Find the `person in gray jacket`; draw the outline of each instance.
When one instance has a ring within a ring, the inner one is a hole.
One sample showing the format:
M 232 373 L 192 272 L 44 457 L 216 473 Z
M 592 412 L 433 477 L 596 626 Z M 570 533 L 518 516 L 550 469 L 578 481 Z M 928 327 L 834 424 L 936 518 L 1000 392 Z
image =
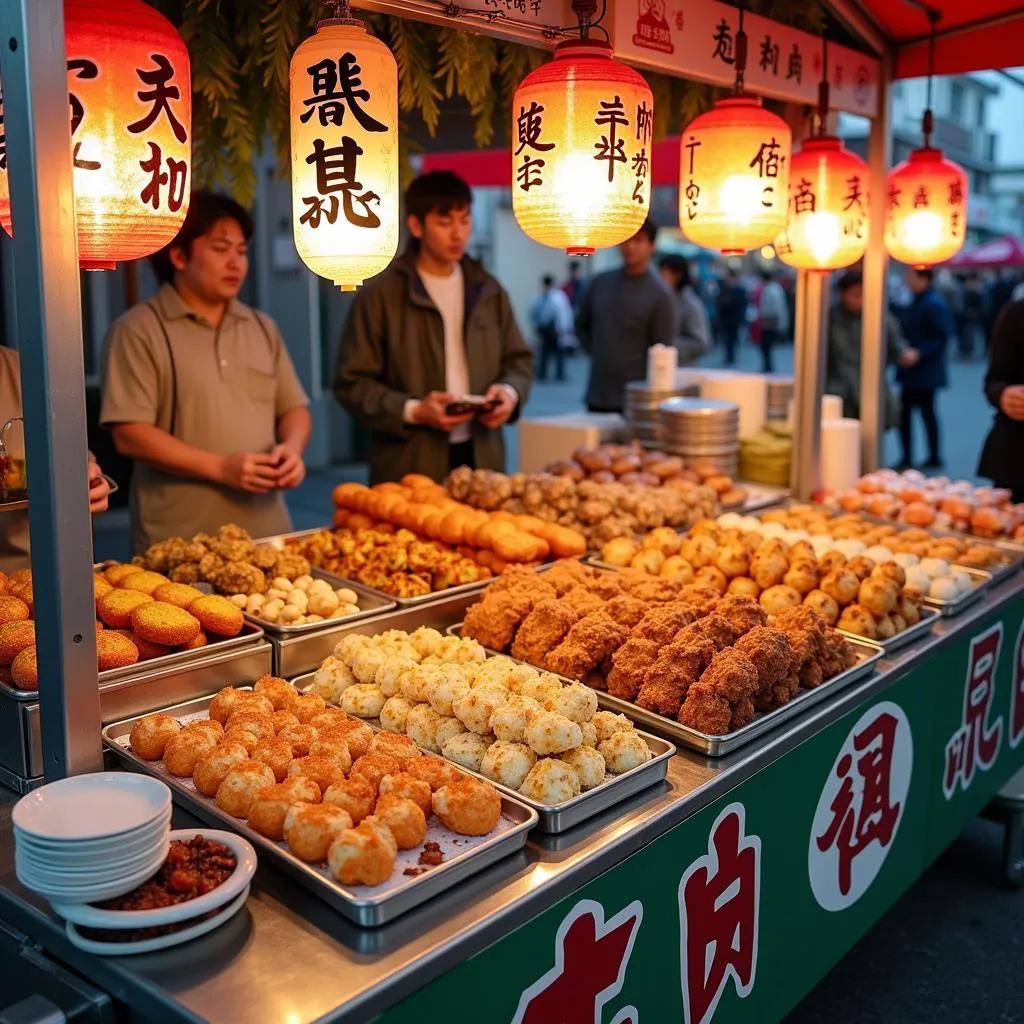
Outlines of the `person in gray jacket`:
M 677 329 L 673 344 L 677 350 L 679 366 L 693 365 L 711 346 L 711 333 L 710 320 L 705 306 L 692 284 L 689 261 L 685 257 L 675 254 L 670 254 L 661 258 L 658 265 L 660 275 L 673 297 L 675 304 L 675 321 Z

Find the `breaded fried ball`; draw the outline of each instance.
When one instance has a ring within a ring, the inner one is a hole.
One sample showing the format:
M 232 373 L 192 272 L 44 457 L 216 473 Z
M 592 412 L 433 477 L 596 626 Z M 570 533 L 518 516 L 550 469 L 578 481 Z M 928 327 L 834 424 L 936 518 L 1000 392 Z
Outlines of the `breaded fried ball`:
M 378 685 L 386 698 L 401 694 L 401 679 L 405 672 L 412 670 L 417 666 L 417 662 L 411 658 L 401 657 L 390 659 L 380 666 L 374 676 L 373 682 Z
M 105 569 L 103 574 L 105 578 L 112 586 L 117 587 L 120 582 L 129 575 L 144 571 L 141 566 L 131 563 L 125 564 L 114 564 Z
M 203 595 L 196 599 L 189 607 L 188 611 L 199 620 L 203 629 L 218 636 L 229 637 L 237 636 L 242 630 L 244 625 L 244 617 L 242 611 L 228 599 L 217 595 Z
M 282 678 L 267 675 L 257 679 L 253 688 L 254 693 L 264 697 L 270 701 L 275 711 L 290 710 L 292 704 L 299 695 L 299 691 L 290 683 Z
M 194 587 L 182 583 L 170 582 L 162 585 L 154 590 L 152 595 L 155 601 L 172 604 L 182 609 L 186 610 L 198 597 L 202 596 L 201 592 Z
M 633 731 L 633 725 L 624 715 L 602 710 L 598 710 L 590 721 L 595 728 L 598 743 L 608 739 L 617 732 L 628 731 Z
M 583 746 L 588 747 L 596 748 L 597 744 L 597 731 L 592 722 L 580 723 L 581 732 L 583 737 Z
M 369 746 L 369 753 L 375 753 L 385 754 L 395 758 L 399 763 L 403 772 L 411 761 L 421 756 L 421 752 L 416 745 L 408 736 L 387 732 L 379 732 L 374 737 Z
M 296 724 L 283 729 L 277 734 L 277 738 L 291 744 L 294 757 L 304 757 L 312 753 L 311 749 L 319 737 L 318 731 L 311 725 Z
M 340 702 L 341 696 L 345 689 L 357 681 L 346 664 L 334 656 L 329 656 L 320 666 L 314 675 L 310 691 L 320 694 L 326 701 L 336 704 Z
M 132 573 L 122 579 L 116 584 L 116 588 L 140 592 L 152 597 L 155 590 L 171 581 L 167 577 L 159 573 L 147 571 L 137 573 Z
M 97 613 L 104 624 L 112 629 L 132 629 L 132 614 L 141 605 L 152 602 L 153 598 L 149 595 L 140 591 L 121 589 L 116 589 L 101 597 L 97 602 Z
M 378 798 L 373 815 L 392 832 L 399 850 L 413 849 L 425 840 L 427 831 L 426 816 L 430 809 L 428 799 L 426 812 L 417 802 L 396 794 L 386 793 Z
M 104 630 L 96 634 L 97 660 L 97 665 L 100 672 L 123 668 L 138 662 L 139 658 L 139 651 L 133 643 L 125 637 L 116 632 L 109 630 Z
M 450 782 L 435 792 L 432 797 L 432 805 L 434 812 L 445 827 L 461 835 L 486 835 L 497 825 L 501 814 L 501 799 L 497 791 L 489 783 L 466 776 Z
M 233 712 L 240 709 L 244 700 L 248 695 L 248 691 L 243 691 L 231 686 L 221 689 L 213 698 L 209 706 L 208 712 L 210 719 L 225 724 Z
M 440 753 L 440 746 L 437 741 L 437 731 L 444 719 L 427 703 L 417 705 L 411 709 L 406 717 L 406 736 L 419 747 L 435 754 Z
M 275 732 L 272 720 L 269 715 L 261 711 L 253 710 L 243 704 L 240 709 L 233 712 L 224 724 L 227 733 L 235 729 L 240 729 L 250 732 L 259 739 L 270 738 L 274 736 Z
M 275 783 L 275 775 L 271 768 L 263 762 L 249 760 L 234 767 L 228 772 L 217 791 L 215 800 L 219 807 L 234 817 L 247 818 L 252 803 L 257 794 Z
M 377 795 L 377 789 L 369 779 L 360 774 L 353 773 L 349 778 L 333 785 L 324 793 L 323 799 L 324 803 L 341 807 L 349 813 L 353 821 L 357 824 L 372 813 Z
M 341 728 L 336 726 L 318 731 L 318 735 L 311 745 L 309 753 L 313 755 L 330 758 L 336 762 L 346 774 L 351 770 L 353 759 L 347 738 L 348 734 Z
M 320 799 L 320 793 L 315 783 L 308 779 L 297 777 L 266 788 L 256 795 L 250 807 L 247 824 L 258 833 L 272 840 L 281 841 L 284 837 L 284 823 L 289 809 L 297 803 L 318 804 Z
M 429 815 L 431 811 L 431 799 L 432 789 L 428 782 L 418 779 L 404 771 L 398 773 L 386 775 L 381 778 L 378 791 L 380 795 L 389 794 L 411 800 L 422 808 L 425 815 Z
M 193 775 L 193 781 L 198 791 L 206 796 L 214 797 L 224 778 L 233 767 L 249 759 L 248 751 L 241 743 L 227 739 L 197 762 Z
M 0 600 L 0 624 L 4 624 L 21 621 L 27 621 L 30 617 L 30 610 L 26 603 L 15 597 L 3 596 Z
M 277 783 L 283 782 L 288 776 L 288 770 L 295 755 L 292 744 L 280 737 L 260 739 L 251 753 L 252 760 L 266 764 L 272 771 Z
M 32 645 L 26 648 L 16 656 L 10 667 L 11 681 L 16 689 L 27 691 L 37 691 L 39 687 L 39 678 L 36 646 Z
M 589 746 L 582 746 L 559 754 L 559 759 L 568 764 L 577 775 L 582 792 L 595 788 L 605 781 L 606 773 L 606 767 L 603 755 L 597 750 Z
M 380 721 L 383 728 L 393 733 L 404 734 L 406 729 L 406 720 L 409 712 L 416 704 L 404 697 L 398 695 L 387 698 L 380 712 Z
M 328 866 L 335 878 L 343 885 L 380 885 L 389 878 L 394 869 L 397 855 L 397 844 L 390 830 L 380 822 L 371 822 L 371 817 L 363 820 L 357 828 L 344 831 L 337 836 L 331 845 L 328 854 Z
M 171 715 L 160 713 L 146 716 L 134 724 L 130 732 L 129 741 L 132 751 L 145 760 L 156 761 L 162 758 L 167 744 L 171 738 L 179 734 L 182 728 L 181 723 Z
M 556 675 L 549 673 L 543 673 L 533 678 L 524 680 L 519 688 L 519 693 L 523 696 L 531 698 L 543 704 L 549 699 L 558 695 L 561 691 L 563 685 Z
M 138 653 L 140 661 L 145 661 L 166 655 L 170 649 L 167 645 L 151 642 L 140 637 L 131 630 L 114 630 L 120 635 L 124 637 L 134 645 Z
M 185 610 L 173 604 L 154 600 L 137 607 L 132 614 L 132 629 L 139 637 L 152 643 L 173 647 L 185 646 L 196 638 L 201 631 L 199 620 Z
M 386 754 L 379 754 L 367 753 L 355 760 L 352 767 L 351 774 L 361 775 L 367 778 L 374 787 L 375 791 L 379 788 L 380 782 L 385 775 L 398 774 L 401 770 L 401 766 L 397 759 Z
M 463 723 L 453 716 L 439 716 L 439 720 L 434 731 L 434 745 L 439 750 L 434 752 L 439 752 L 447 740 L 462 733 L 467 731 Z
M 532 698 L 514 694 L 509 700 L 494 711 L 490 719 L 490 730 L 500 740 L 516 743 L 524 743 L 527 726 L 531 717 L 543 711 L 545 707 Z
M 326 702 L 322 696 L 314 692 L 306 692 L 299 695 L 293 699 L 288 708 L 299 720 L 303 724 L 308 724 L 318 715 L 324 712 L 326 708 Z
M 597 693 L 587 685 L 577 682 L 562 687 L 559 693 L 549 698 L 544 705 L 547 710 L 560 714 L 577 723 L 589 722 L 598 708 Z
M 234 741 L 242 744 L 251 758 L 253 753 L 261 741 L 261 737 L 256 734 L 241 727 L 236 727 L 227 729 L 225 735 L 225 739 Z
M 494 781 L 517 791 L 538 759 L 536 754 L 527 744 L 498 740 L 489 747 L 483 757 L 480 771 Z
M 357 683 L 345 689 L 341 696 L 340 704 L 343 710 L 350 715 L 360 718 L 375 718 L 379 716 L 387 699 L 379 686 L 374 683 Z
M 288 777 L 303 776 L 315 781 L 323 793 L 332 785 L 345 779 L 345 773 L 337 761 L 330 757 L 319 755 L 309 755 L 302 758 L 298 758 L 292 761 L 288 768 Z
M 308 724 L 319 730 L 328 730 L 344 724 L 351 719 L 341 708 L 336 708 L 328 707 L 313 718 Z
M 373 730 L 365 723 L 357 719 L 350 719 L 336 727 L 343 732 L 347 744 L 352 756 L 353 760 L 365 754 L 373 737 Z
M 442 748 L 442 752 L 445 757 L 459 765 L 474 771 L 480 771 L 483 757 L 493 740 L 490 736 L 485 736 L 467 731 L 451 738 L 446 741 Z
M 286 814 L 283 827 L 284 837 L 290 852 L 307 863 L 323 863 L 327 858 L 328 851 L 336 837 L 346 830 L 352 828 L 352 819 L 344 809 L 332 804 L 310 804 L 297 802 L 290 807 Z
M 471 689 L 470 684 L 463 674 L 454 666 L 445 666 L 441 676 L 427 685 L 428 699 L 431 705 L 440 715 L 449 716 L 454 715 L 453 706 L 454 702 L 462 699 L 468 695 Z
M 17 621 L 0 625 L 0 665 L 10 666 L 21 652 L 35 645 L 35 624 L 30 621 Z
M 429 694 L 431 685 L 443 678 L 439 665 L 426 664 L 417 666 L 401 674 L 398 681 L 401 695 L 417 703 L 429 702 Z
M 439 631 L 431 627 L 422 626 L 418 628 L 410 634 L 409 638 L 417 654 L 421 657 L 427 657 L 433 655 L 444 638 Z
M 406 773 L 416 779 L 427 782 L 433 792 L 454 779 L 458 777 L 458 771 L 443 758 L 428 754 L 415 759 L 409 763 L 406 769 Z
M 649 761 L 653 756 L 645 740 L 633 730 L 618 732 L 598 744 L 598 749 L 604 758 L 607 771 L 613 774 L 622 774 Z
M 525 738 L 527 745 L 538 754 L 543 755 L 556 754 L 582 745 L 582 732 L 579 725 L 562 715 L 549 711 L 545 711 L 531 717 L 526 729 Z
M 289 710 L 274 711 L 270 717 L 276 733 L 289 726 L 300 724 L 297 717 Z
M 194 720 L 185 724 L 183 731 L 187 733 L 193 733 L 208 734 L 219 742 L 223 740 L 225 735 L 223 727 L 221 723 L 207 718 L 205 719 Z
M 471 731 L 483 735 L 490 733 L 490 719 L 495 710 L 509 700 L 511 695 L 507 691 L 496 689 L 485 688 L 473 690 L 466 696 L 456 701 L 453 706 L 454 715 Z
M 579 795 L 581 788 L 581 783 L 575 771 L 568 763 L 556 758 L 544 758 L 537 761 L 523 782 L 520 791 L 524 796 L 546 805 L 558 804 Z
M 218 746 L 222 739 L 211 732 L 196 731 L 186 728 L 168 739 L 163 752 L 164 767 L 171 775 L 182 778 L 191 777 L 198 762 L 210 753 Z

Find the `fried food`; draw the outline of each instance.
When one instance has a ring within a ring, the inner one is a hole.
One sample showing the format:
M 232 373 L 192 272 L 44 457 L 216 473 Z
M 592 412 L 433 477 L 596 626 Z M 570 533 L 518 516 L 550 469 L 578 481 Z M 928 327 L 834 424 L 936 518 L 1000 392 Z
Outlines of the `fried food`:
M 402 734 L 406 732 L 408 714 L 418 704 L 402 696 L 392 696 L 386 700 L 380 712 L 380 721 L 383 728 L 393 733 Z
M 374 718 L 379 716 L 384 706 L 386 698 L 381 688 L 373 683 L 356 683 L 346 689 L 341 695 L 341 707 L 346 713 L 361 718 Z
M 374 787 L 375 792 L 379 789 L 380 783 L 385 775 L 391 775 L 401 773 L 401 765 L 397 759 L 387 754 L 377 753 L 367 753 L 355 760 L 352 769 L 352 774 L 365 776 Z
M 247 822 L 256 832 L 272 840 L 279 841 L 284 840 L 284 823 L 290 809 L 297 803 L 316 804 L 320 803 L 320 792 L 315 783 L 308 779 L 300 777 L 296 777 L 265 788 L 256 795 L 251 804 Z
M 605 602 L 602 598 L 592 592 L 587 585 L 577 585 L 560 598 L 561 604 L 574 610 L 580 618 L 603 608 Z
M 288 708 L 299 720 L 301 724 L 308 724 L 314 718 L 326 710 L 326 700 L 316 692 L 307 692 L 298 695 L 290 703 Z
M 272 704 L 274 711 L 290 710 L 292 703 L 299 697 L 299 692 L 292 684 L 281 678 L 267 675 L 257 679 L 253 688 L 253 692 L 268 699 Z
M 580 683 L 573 683 L 561 688 L 558 693 L 547 699 L 544 705 L 548 711 L 557 713 L 576 723 L 589 722 L 598 706 L 598 702 L 596 694 L 591 688 Z
M 198 589 L 188 585 L 174 582 L 168 582 L 155 589 L 152 594 L 155 601 L 172 604 L 186 610 L 196 599 L 202 595 Z
M 0 624 L 6 624 L 21 621 L 27 621 L 30 617 L 30 609 L 26 603 L 15 597 L 3 596 L 0 600 Z
M 132 630 L 143 640 L 169 647 L 185 646 L 198 636 L 202 628 L 198 619 L 187 611 L 174 604 L 154 600 L 137 607 L 132 614 Z
M 277 734 L 277 739 L 286 742 L 291 746 L 294 757 L 306 757 L 312 752 L 311 748 L 315 745 L 319 738 L 319 732 L 311 725 L 304 725 L 300 723 L 282 728 Z
M 484 647 L 499 651 L 508 650 L 520 625 L 532 611 L 538 599 L 526 586 L 506 589 L 496 593 L 485 591 L 484 598 L 467 610 L 463 626 L 464 635 L 477 639 Z
M 333 784 L 323 795 L 323 803 L 340 807 L 348 812 L 353 821 L 357 824 L 372 813 L 377 796 L 377 787 L 371 780 L 361 774 L 353 773 L 349 778 Z
M 678 721 L 685 726 L 710 736 L 721 736 L 727 734 L 731 726 L 732 714 L 730 703 L 720 694 L 705 686 L 699 681 L 690 688 L 678 716 Z
M 330 871 L 339 882 L 345 885 L 379 885 L 389 878 L 395 866 L 397 851 L 397 843 L 389 828 L 382 822 L 371 816 L 364 819 L 357 828 L 343 831 L 337 835 L 330 847 L 327 858 Z
M 128 736 L 131 750 L 146 761 L 159 761 L 163 756 L 167 743 L 181 732 L 182 727 L 179 721 L 171 715 L 159 713 L 146 716 L 134 724 Z
M 445 827 L 461 835 L 485 835 L 497 825 L 501 812 L 501 800 L 497 791 L 488 783 L 469 777 L 462 777 L 447 784 L 432 794 L 433 811 Z
M 144 571 L 130 574 L 122 579 L 116 584 L 117 588 L 144 593 L 151 597 L 156 589 L 170 582 L 167 577 L 155 572 Z
M 490 732 L 490 719 L 494 712 L 512 697 L 507 691 L 491 688 L 479 688 L 473 690 L 466 696 L 456 701 L 453 706 L 454 714 L 467 730 L 484 736 Z M 438 754 L 438 749 L 431 751 Z
M 406 770 L 407 774 L 416 779 L 427 782 L 433 792 L 459 776 L 458 771 L 443 758 L 432 755 L 424 755 L 410 762 Z
M 632 637 L 652 641 L 659 647 L 671 642 L 679 631 L 697 620 L 698 616 L 688 605 L 677 602 L 672 602 L 649 609 L 632 631 Z
M 296 802 L 287 811 L 283 827 L 284 838 L 288 845 L 289 851 L 301 860 L 310 863 L 322 863 L 327 859 L 329 850 L 338 835 L 352 828 L 352 819 L 344 809 L 332 804 L 313 804 Z
M 425 815 L 431 813 L 431 800 L 432 788 L 428 782 L 418 779 L 404 771 L 383 776 L 380 781 L 378 791 L 381 796 L 388 794 L 410 800 L 422 808 Z
M 133 563 L 127 563 L 125 564 L 114 564 L 105 569 L 103 574 L 105 579 L 116 588 L 123 579 L 132 574 L 144 571 L 142 567 Z
M 140 662 L 163 656 L 169 653 L 170 648 L 165 645 L 148 641 L 139 636 L 131 630 L 114 630 L 120 635 L 124 637 L 132 643 L 138 652 Z
M 537 602 L 519 627 L 511 648 L 512 656 L 528 663 L 542 666 L 548 653 L 561 643 L 570 629 L 580 619 L 580 613 L 571 605 L 556 599 Z
M 402 771 L 406 771 L 408 764 L 422 755 L 416 744 L 407 736 L 382 731 L 374 736 L 369 746 L 369 754 L 383 754 L 394 758 L 399 764 Z
M 579 795 L 581 788 L 580 779 L 571 765 L 563 760 L 555 758 L 544 758 L 537 761 L 524 780 L 520 790 L 523 795 L 545 805 L 558 804 Z
M 323 793 L 331 786 L 345 779 L 345 773 L 337 761 L 330 757 L 322 755 L 307 755 L 306 757 L 298 758 L 292 761 L 288 768 L 288 777 L 302 776 L 310 779 L 316 783 Z
M 336 727 L 343 735 L 353 760 L 365 754 L 373 737 L 373 731 L 366 723 L 356 719 L 349 719 Z
M 614 774 L 621 774 L 648 762 L 653 756 L 645 740 L 634 729 L 614 733 L 607 739 L 600 742 L 597 749 L 604 759 L 607 772 Z
M 589 744 L 562 753 L 558 755 L 558 759 L 563 761 L 572 768 L 578 779 L 582 791 L 593 789 L 605 781 L 607 771 L 603 754 Z
M 217 636 L 230 637 L 236 636 L 243 630 L 244 618 L 242 610 L 226 598 L 218 595 L 203 595 L 196 599 L 189 607 L 188 611 L 199 620 L 202 629 Z
M 558 562 L 543 574 L 546 581 L 556 592 L 556 596 L 561 597 L 578 585 L 592 578 L 594 571 L 575 560 L 564 560 Z
M 209 706 L 208 713 L 211 719 L 223 725 L 235 710 L 239 709 L 244 700 L 248 696 L 248 692 L 239 690 L 233 687 L 224 687 L 214 696 Z
M 246 818 L 256 795 L 275 783 L 275 774 L 268 765 L 260 761 L 248 760 L 232 768 L 227 774 L 217 790 L 215 801 L 218 807 L 237 818 Z
M 104 629 L 96 634 L 97 662 L 99 672 L 123 668 L 138 662 L 139 658 L 139 651 L 133 642 L 116 632 Z
M 689 641 L 675 642 L 662 648 L 657 658 L 647 671 L 635 699 L 638 706 L 675 719 L 690 687 L 699 679 L 716 654 L 716 646 L 704 637 L 698 637 Z
M 260 739 L 251 753 L 251 758 L 255 761 L 266 764 L 272 770 L 276 783 L 283 783 L 288 777 L 288 772 L 290 765 L 296 754 L 293 744 L 286 738 L 282 736 Z
M 547 657 L 546 667 L 562 676 L 577 680 L 599 664 L 604 657 L 612 654 L 629 638 L 629 630 L 612 619 L 603 612 L 595 612 L 585 616 L 572 626 L 564 639 Z
M 803 603 L 814 611 L 830 625 L 836 625 L 840 615 L 840 608 L 835 599 L 820 589 L 816 589 L 807 594 Z
M 440 750 L 445 758 L 473 771 L 481 771 L 483 756 L 493 740 L 490 736 L 486 736 L 468 731 L 447 739 Z
M 205 796 L 214 797 L 222 781 L 233 767 L 249 759 L 249 755 L 245 747 L 239 742 L 226 739 L 196 763 L 192 778 L 197 790 Z
M 163 751 L 164 766 L 171 775 L 182 778 L 191 777 L 198 762 L 214 750 L 224 738 L 211 732 L 190 730 L 186 728 L 170 736 Z
M 271 738 L 275 736 L 274 724 L 269 714 L 255 708 L 252 702 L 243 702 L 229 717 L 224 724 L 226 732 L 238 729 L 252 733 L 258 739 Z
M 235 727 L 226 731 L 225 735 L 225 739 L 235 741 L 241 743 L 251 757 L 260 741 L 260 737 L 255 734 L 240 727 Z
M 582 745 L 582 734 L 579 724 L 560 714 L 550 711 L 544 711 L 530 716 L 525 733 L 525 742 L 532 750 L 541 755 L 556 754 Z
M 348 741 L 350 734 L 343 726 L 334 725 L 329 728 L 317 730 L 319 736 L 311 743 L 309 754 L 330 758 L 335 761 L 346 774 L 352 769 L 353 757 Z
M 152 602 L 153 598 L 148 594 L 136 590 L 122 589 L 115 589 L 99 598 L 97 602 L 97 613 L 104 624 L 112 629 L 132 629 L 132 613 L 141 605 Z
M 714 611 L 723 617 L 734 627 L 738 634 L 742 634 L 767 623 L 767 614 L 757 600 L 739 595 L 727 595 L 725 599 L 717 602 Z
M 493 781 L 518 791 L 537 760 L 537 755 L 530 747 L 523 743 L 498 740 L 487 749 L 481 763 L 481 772 Z
M 10 667 L 10 680 L 16 689 L 27 691 L 37 691 L 39 686 L 39 678 L 37 658 L 37 649 L 35 645 L 30 645 L 20 652 L 14 659 Z
M 398 849 L 413 849 L 425 840 L 427 832 L 426 815 L 430 812 L 429 799 L 426 812 L 418 802 L 393 793 L 383 793 L 378 799 L 374 811 L 374 817 L 390 830 L 395 839 Z
M 762 607 L 769 615 L 774 615 L 786 608 L 797 607 L 803 602 L 800 592 L 792 587 L 784 584 L 780 584 L 768 588 L 762 591 L 759 600 Z
M 616 697 L 630 701 L 635 700 L 649 669 L 656 662 L 662 646 L 654 640 L 633 636 L 624 643 L 612 656 L 612 669 L 606 680 L 609 693 Z
M 757 697 L 765 699 L 777 685 L 782 683 L 791 675 L 794 665 L 794 653 L 788 635 L 779 629 L 771 627 L 757 627 L 738 639 L 733 649 L 746 656 L 757 670 Z

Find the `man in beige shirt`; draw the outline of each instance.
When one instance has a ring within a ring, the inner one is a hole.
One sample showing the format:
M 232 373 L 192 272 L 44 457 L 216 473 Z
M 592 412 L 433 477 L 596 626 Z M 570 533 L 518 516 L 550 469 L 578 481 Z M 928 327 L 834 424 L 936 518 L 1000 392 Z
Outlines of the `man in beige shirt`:
M 162 286 L 155 297 L 130 309 L 112 325 L 107 341 L 101 423 L 112 430 L 117 451 L 136 460 L 131 499 L 134 551 L 169 537 L 211 532 L 227 523 L 236 523 L 258 537 L 289 531 L 291 524 L 281 491 L 298 486 L 306 476 L 302 457 L 312 429 L 307 400 L 276 325 L 269 317 L 237 301 L 248 269 L 247 244 L 254 226 L 247 212 L 227 196 L 201 191 L 192 194 L 188 215 L 176 239 L 150 259 Z

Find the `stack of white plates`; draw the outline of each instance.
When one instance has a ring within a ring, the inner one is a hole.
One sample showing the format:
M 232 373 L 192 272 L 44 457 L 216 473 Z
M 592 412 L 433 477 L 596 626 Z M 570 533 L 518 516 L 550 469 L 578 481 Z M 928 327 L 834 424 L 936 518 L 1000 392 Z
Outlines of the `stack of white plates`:
M 39 788 L 20 800 L 13 809 L 12 822 L 16 845 L 16 874 L 21 883 L 53 902 L 76 903 L 95 902 L 127 893 L 156 873 L 168 853 L 171 800 L 170 788 L 157 779 L 115 771 L 72 777 Z

